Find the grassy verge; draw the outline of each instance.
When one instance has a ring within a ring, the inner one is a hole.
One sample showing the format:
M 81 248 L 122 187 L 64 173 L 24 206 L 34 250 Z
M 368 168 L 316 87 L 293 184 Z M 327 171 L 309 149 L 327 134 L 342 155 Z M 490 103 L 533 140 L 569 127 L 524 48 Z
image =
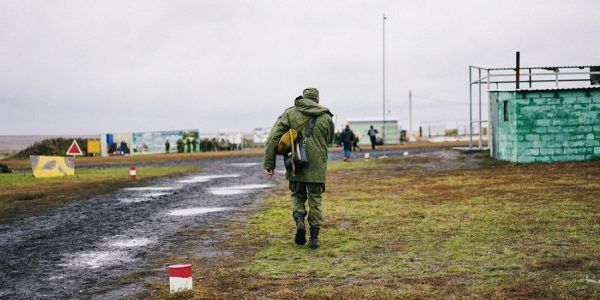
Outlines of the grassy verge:
M 236 151 L 219 151 L 211 152 L 189 153 L 152 154 L 127 156 L 93 157 L 76 157 L 76 165 L 80 166 L 85 165 L 108 165 L 131 164 L 166 162 L 190 161 L 214 158 L 219 158 L 245 156 L 254 156 L 263 154 L 263 148 L 253 148 Z M 19 169 L 30 168 L 30 164 L 29 160 L 19 160 L 10 159 L 2 161 L 2 162 L 7 164 L 10 168 Z
M 600 298 L 600 284 L 588 281 L 600 279 L 600 162 L 520 165 L 504 164 L 484 164 L 483 168 L 424 170 L 419 166 L 428 163 L 423 156 L 382 161 L 338 163 L 331 166 L 324 204 L 325 219 L 320 240 L 323 246 L 316 251 L 294 245 L 289 199 L 284 186 L 266 200 L 264 208 L 254 215 L 247 226 L 228 226 L 233 236 L 224 247 L 234 252 L 230 257 L 194 261 L 196 267 L 203 270 L 195 274 L 195 291 L 184 296 L 198 298 L 260 297 L 289 298 L 303 297 L 310 298 L 398 298 L 478 297 L 484 298 Z M 154 285 L 156 299 L 168 297 L 166 283 Z
M 212 152 L 190 153 L 151 154 L 144 155 L 124 156 L 96 157 L 80 157 L 76 158 L 76 165 L 97 165 L 110 164 L 114 165 L 123 164 L 135 164 L 151 162 L 168 162 L 187 161 L 200 160 L 210 158 L 220 158 L 242 156 L 252 156 L 263 155 L 263 148 L 254 148 L 238 151 L 218 151 Z M 436 143 L 428 142 L 412 142 L 408 143 L 393 145 L 388 145 L 386 149 L 422 148 L 445 148 L 461 146 L 465 146 L 466 142 L 440 142 Z M 11 168 L 16 169 L 23 169 L 30 168 L 30 164 L 29 160 L 3 159 L 0 153 L 0 160 Z M 333 151 L 339 152 L 342 149 L 336 146 Z
M 31 171 L 21 171 L 5 174 L 0 174 L 0 220 L 5 220 L 26 213 L 33 213 L 41 211 L 46 208 L 56 206 L 70 200 L 103 193 L 132 184 L 129 179 L 129 167 L 118 167 L 116 168 L 91 168 L 77 169 L 74 176 L 38 179 L 34 178 Z M 189 172 L 198 171 L 199 167 L 189 166 L 157 167 L 152 166 L 138 167 L 137 173 L 138 181 L 144 181 L 158 177 L 180 175 Z

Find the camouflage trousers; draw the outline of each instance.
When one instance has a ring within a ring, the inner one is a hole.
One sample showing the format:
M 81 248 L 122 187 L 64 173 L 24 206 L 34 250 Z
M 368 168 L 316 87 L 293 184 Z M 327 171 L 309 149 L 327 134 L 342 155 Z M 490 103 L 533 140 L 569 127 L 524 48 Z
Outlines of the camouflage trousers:
M 322 210 L 321 208 L 322 204 L 322 194 L 325 190 L 325 183 L 317 183 L 294 181 L 289 181 L 289 188 L 291 192 L 292 204 L 292 212 L 299 212 L 306 216 L 307 212 L 305 204 L 308 200 L 308 205 L 309 209 L 308 214 L 308 222 L 311 227 L 320 227 L 323 221 Z

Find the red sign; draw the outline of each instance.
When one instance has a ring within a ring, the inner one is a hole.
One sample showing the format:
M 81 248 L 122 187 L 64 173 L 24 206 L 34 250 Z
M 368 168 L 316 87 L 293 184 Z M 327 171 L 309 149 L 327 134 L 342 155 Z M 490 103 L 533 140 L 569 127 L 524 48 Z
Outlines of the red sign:
M 83 155 L 83 153 L 76 140 L 75 139 L 67 151 L 66 155 L 74 155 L 72 156 L 79 155 Z

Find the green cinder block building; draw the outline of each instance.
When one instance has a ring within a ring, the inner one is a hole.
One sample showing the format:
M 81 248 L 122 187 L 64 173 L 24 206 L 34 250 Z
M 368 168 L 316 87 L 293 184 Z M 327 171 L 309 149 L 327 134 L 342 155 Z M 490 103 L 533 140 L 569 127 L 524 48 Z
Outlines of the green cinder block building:
M 489 91 L 490 111 L 490 148 L 491 156 L 496 159 L 520 163 L 541 162 L 581 161 L 600 157 L 600 87 L 583 88 L 536 89 L 504 91 Z
M 383 137 L 383 123 L 382 119 L 366 119 L 362 120 L 352 119 L 353 120 L 348 120 L 348 124 L 353 131 L 359 138 L 359 145 L 370 145 L 370 139 L 368 133 L 371 125 L 374 129 L 378 130 L 377 138 L 380 139 Z M 397 119 L 386 119 L 385 124 L 385 145 L 394 144 L 400 144 L 400 133 Z

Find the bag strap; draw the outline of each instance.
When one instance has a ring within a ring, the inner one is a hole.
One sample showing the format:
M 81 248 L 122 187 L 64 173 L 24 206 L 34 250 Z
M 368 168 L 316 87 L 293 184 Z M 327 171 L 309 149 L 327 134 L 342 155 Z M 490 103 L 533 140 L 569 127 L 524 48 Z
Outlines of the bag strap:
M 314 126 L 316 122 L 316 118 L 314 117 L 312 118 L 311 118 L 305 134 L 305 138 L 309 138 L 312 134 Z
M 295 129 L 300 135 L 301 133 L 301 132 L 304 128 L 311 120 L 311 118 L 307 118 L 304 122 L 299 125 L 298 127 L 294 128 L 291 127 L 291 121 L 290 123 L 289 113 L 286 113 L 286 116 L 288 120 L 288 125 L 289 123 L 290 127 L 288 130 Z M 312 126 L 310 132 L 312 133 Z M 313 117 L 312 119 L 314 119 Z M 314 127 L 314 124 L 313 125 Z

